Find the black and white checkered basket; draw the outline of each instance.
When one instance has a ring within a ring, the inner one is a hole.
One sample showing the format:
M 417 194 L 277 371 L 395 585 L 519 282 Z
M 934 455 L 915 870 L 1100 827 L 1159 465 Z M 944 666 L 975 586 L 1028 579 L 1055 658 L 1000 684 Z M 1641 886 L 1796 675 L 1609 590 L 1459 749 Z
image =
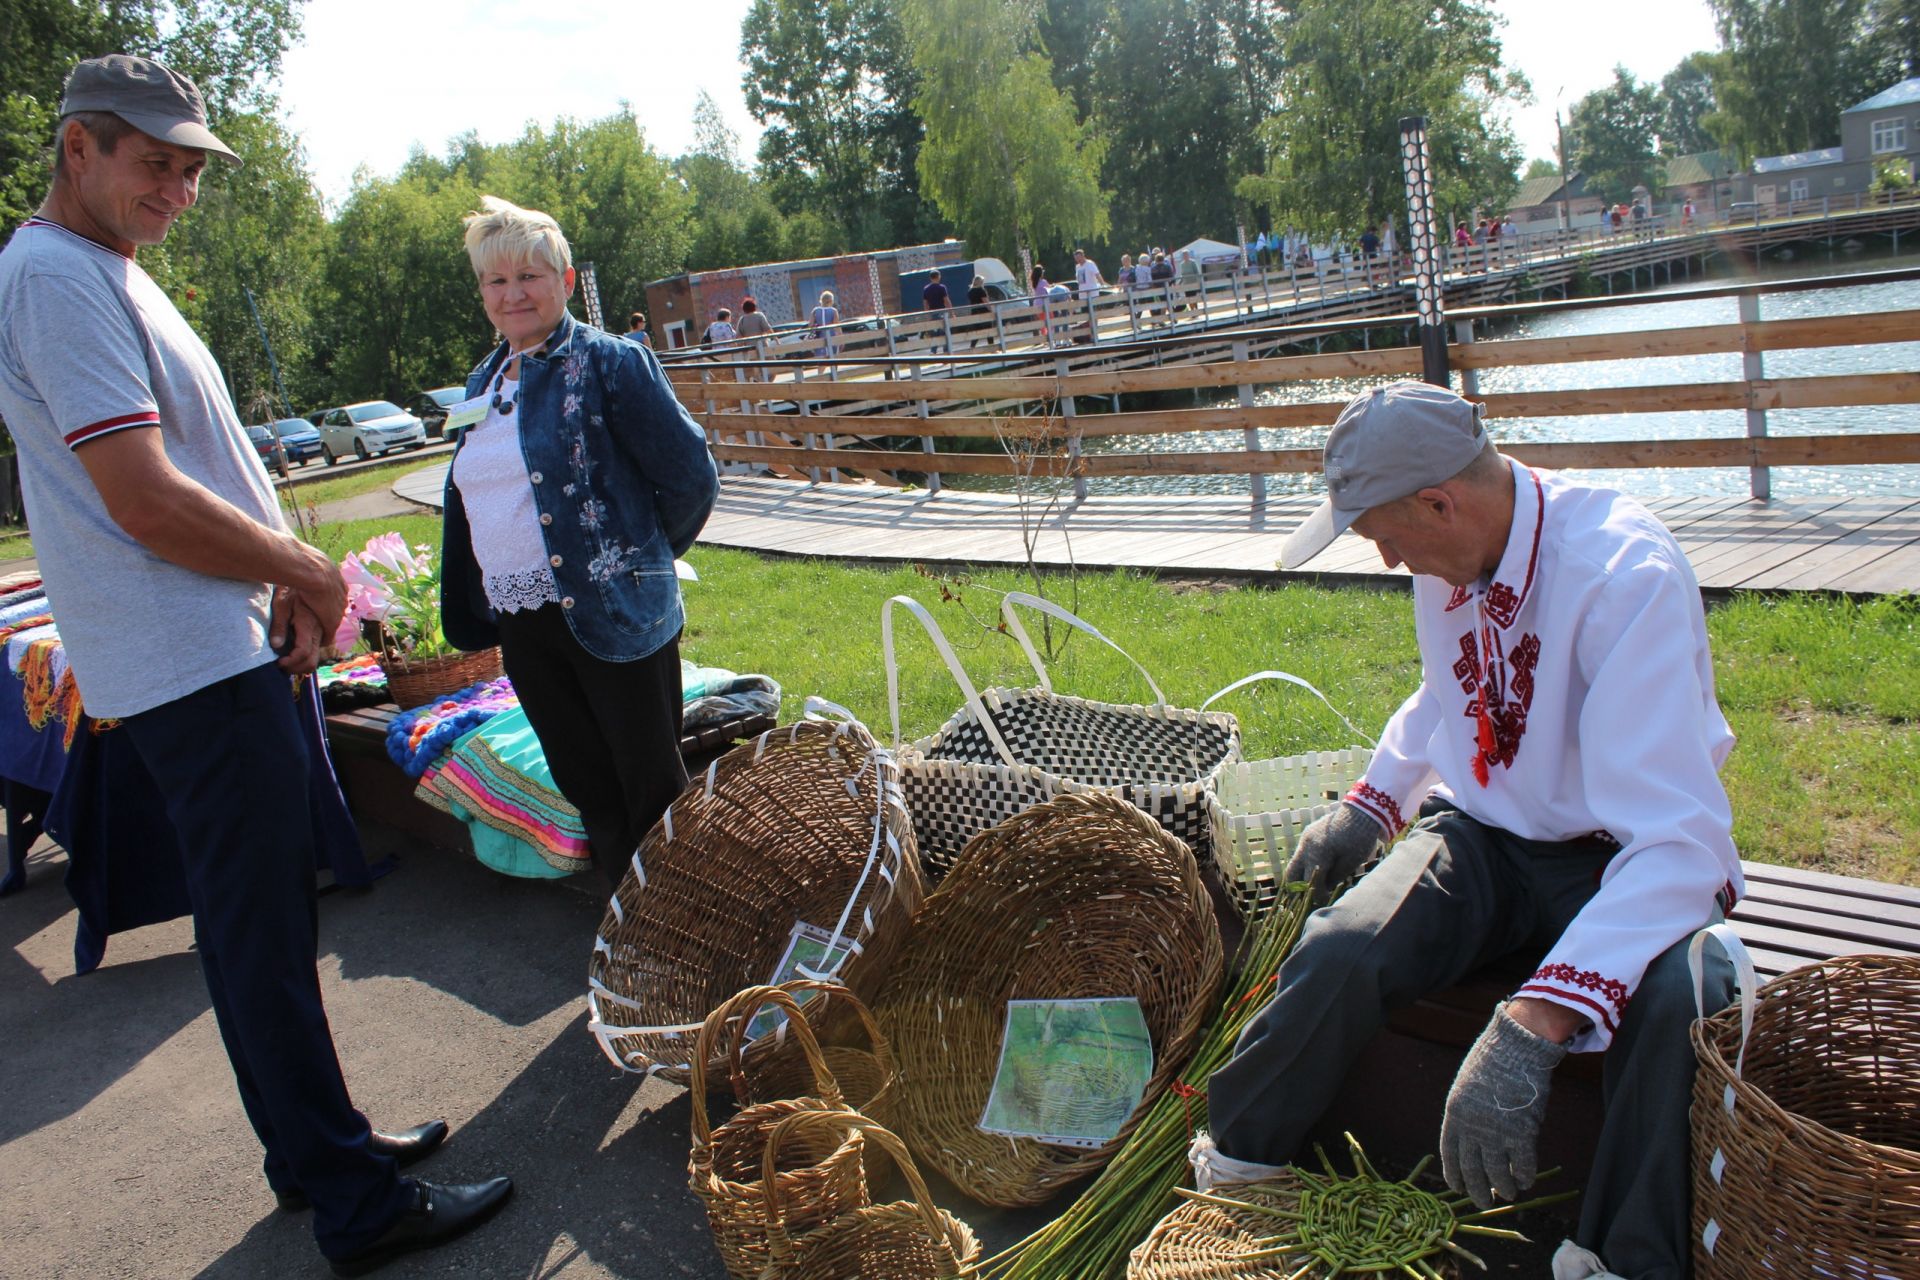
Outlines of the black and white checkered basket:
M 1233 715 L 1171 707 L 1155 681 L 1127 652 L 1082 619 L 1040 597 L 1011 592 L 1003 600 L 1002 617 L 1035 669 L 1037 687 L 976 689 L 937 624 L 923 606 L 908 596 L 894 596 L 883 606 L 882 631 L 894 740 L 904 796 L 925 870 L 931 879 L 942 876 L 969 839 L 1032 806 L 1069 792 L 1101 791 L 1114 794 L 1147 813 L 1204 859 L 1209 845 L 1205 780 L 1223 764 L 1240 759 L 1239 724 Z M 1044 664 L 1017 616 L 1015 605 L 1033 607 L 1083 631 L 1120 652 L 1144 678 L 1156 701 L 1151 705 L 1105 703 L 1054 693 Z M 901 745 L 898 668 L 893 637 L 893 608 L 898 604 L 919 619 L 964 695 L 964 705 L 936 733 L 909 744 Z

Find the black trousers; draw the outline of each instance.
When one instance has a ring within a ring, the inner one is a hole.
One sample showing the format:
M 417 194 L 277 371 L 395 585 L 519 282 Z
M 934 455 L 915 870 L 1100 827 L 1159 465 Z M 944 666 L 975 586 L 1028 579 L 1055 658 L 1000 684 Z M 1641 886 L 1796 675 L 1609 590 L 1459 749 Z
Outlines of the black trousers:
M 649 656 L 626 662 L 610 662 L 590 655 L 574 637 L 561 606 L 551 603 L 538 609 L 499 615 L 502 658 L 529 722 L 540 741 L 557 788 L 580 812 L 595 864 L 611 884 L 617 884 L 640 841 L 688 782 L 679 747 L 682 713 L 678 635 Z
M 412 1200 L 391 1159 L 369 1149 L 369 1122 L 352 1106 L 332 1041 L 317 974 L 317 903 L 308 757 L 286 675 L 269 663 L 126 719 L 123 727 L 166 801 L 167 811 L 179 837 L 205 981 L 246 1114 L 266 1151 L 265 1176 L 275 1190 L 304 1190 L 314 1208 L 313 1232 L 322 1252 L 337 1258 L 371 1244 Z

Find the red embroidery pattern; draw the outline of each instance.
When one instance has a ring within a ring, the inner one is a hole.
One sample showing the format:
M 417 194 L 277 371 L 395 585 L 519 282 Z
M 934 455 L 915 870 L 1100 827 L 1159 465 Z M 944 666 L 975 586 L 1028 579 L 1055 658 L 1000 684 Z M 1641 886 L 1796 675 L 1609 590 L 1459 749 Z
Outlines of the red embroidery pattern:
M 1456 587 L 1443 612 L 1451 612 L 1465 605 L 1473 599 L 1472 593 L 1466 587 Z
M 1628 998 L 1626 983 L 1594 971 L 1578 970 L 1567 964 L 1543 965 L 1520 990 L 1547 992 L 1580 1001 L 1596 1011 L 1610 1033 L 1616 1028 L 1619 1015 L 1623 1015 Z M 1585 996 L 1581 992 L 1591 992 L 1606 1002 L 1605 1006 Z
M 1508 584 L 1495 580 L 1488 590 L 1485 607 L 1487 614 L 1503 629 L 1511 627 L 1516 617 L 1521 602 L 1520 598 Z
M 1367 811 L 1396 835 L 1406 824 L 1394 797 L 1362 780 L 1348 793 L 1346 800 Z
M 1525 632 L 1510 654 L 1503 654 L 1497 633 L 1489 631 L 1483 637 L 1487 647 L 1484 664 L 1471 632 L 1460 637 L 1461 656 L 1452 669 L 1471 700 L 1464 714 L 1474 722 L 1475 751 L 1473 768 L 1476 780 L 1483 786 L 1489 784 L 1491 765 L 1512 766 L 1525 733 L 1535 686 L 1535 674 L 1542 649 L 1538 636 Z
M 1529 593 L 1536 574 L 1539 549 L 1544 522 L 1544 490 L 1538 475 L 1528 470 L 1528 475 L 1534 484 L 1538 501 L 1526 574 L 1518 591 L 1502 581 L 1493 582 L 1486 595 L 1485 612 L 1502 630 L 1509 629 L 1514 625 L 1519 611 Z

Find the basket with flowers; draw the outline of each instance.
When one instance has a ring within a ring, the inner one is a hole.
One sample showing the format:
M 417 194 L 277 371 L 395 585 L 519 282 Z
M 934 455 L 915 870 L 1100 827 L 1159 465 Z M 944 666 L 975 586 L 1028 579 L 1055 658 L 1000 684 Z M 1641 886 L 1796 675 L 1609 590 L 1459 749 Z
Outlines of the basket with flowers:
M 440 566 L 432 547 L 424 543 L 410 548 L 398 533 L 387 533 L 371 537 L 363 549 L 347 554 L 340 567 L 347 590 L 347 608 L 334 644 L 344 652 L 361 643 L 378 652 L 394 701 L 404 708 L 421 705 L 442 695 L 503 674 L 497 646 L 467 654 L 449 644 L 439 623 Z

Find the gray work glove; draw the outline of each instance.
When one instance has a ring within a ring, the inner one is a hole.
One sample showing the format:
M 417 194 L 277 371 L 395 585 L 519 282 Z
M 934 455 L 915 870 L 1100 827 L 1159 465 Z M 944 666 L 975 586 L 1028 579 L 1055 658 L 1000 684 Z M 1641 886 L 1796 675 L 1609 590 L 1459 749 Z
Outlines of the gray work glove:
M 1312 823 L 1301 834 L 1283 873 L 1285 882 L 1312 881 L 1315 904 L 1325 902 L 1336 887 L 1351 879 L 1379 849 L 1383 842 L 1380 825 L 1355 806 L 1342 803 Z
M 1455 1193 L 1469 1196 L 1481 1211 L 1492 1207 L 1495 1194 L 1511 1203 L 1533 1183 L 1536 1174 L 1537 1140 L 1550 1089 L 1552 1071 L 1566 1055 L 1567 1048 L 1537 1035 L 1515 1022 L 1503 1003 L 1468 1053 L 1448 1094 L 1439 1141 L 1445 1181 Z

